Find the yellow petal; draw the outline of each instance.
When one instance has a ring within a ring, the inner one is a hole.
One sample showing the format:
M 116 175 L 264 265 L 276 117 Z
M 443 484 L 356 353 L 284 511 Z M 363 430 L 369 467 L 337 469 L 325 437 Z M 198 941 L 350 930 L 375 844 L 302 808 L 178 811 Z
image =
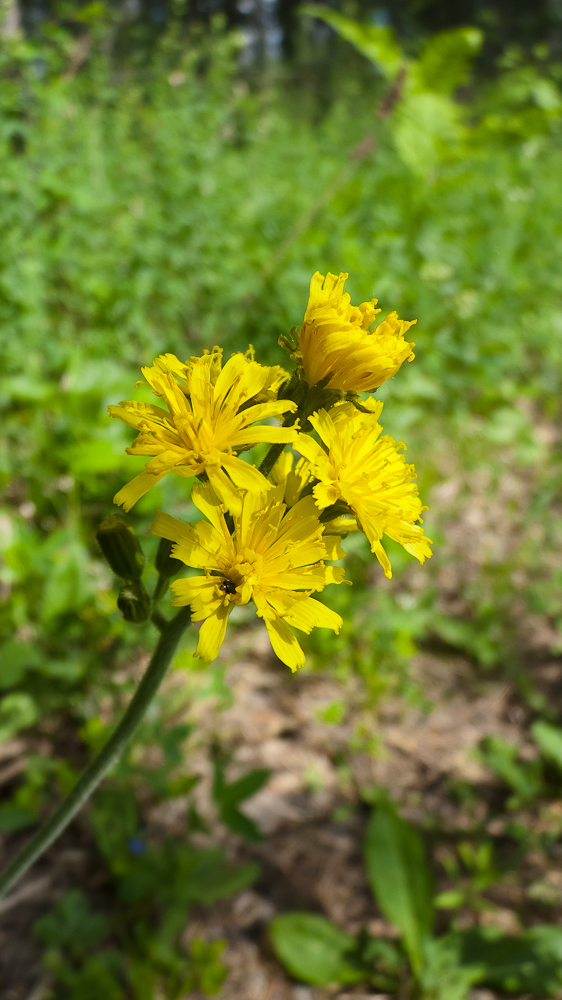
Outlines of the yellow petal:
M 247 490 L 253 493 L 263 494 L 269 489 L 271 485 L 259 470 L 235 456 L 226 456 L 224 460 L 224 466 L 236 486 L 240 489 Z
M 306 434 L 301 433 L 297 437 L 294 443 L 294 448 L 309 461 L 313 463 L 324 454 L 320 446 L 313 438 Z
M 314 627 L 330 628 L 338 633 L 343 623 L 341 616 L 312 597 L 308 597 L 305 601 L 299 603 L 285 616 L 288 623 L 307 633 Z
M 224 598 L 217 591 L 217 578 L 203 577 L 188 577 L 173 581 L 170 588 L 173 596 L 172 605 L 176 607 L 181 607 L 189 604 L 193 608 L 192 620 L 199 621 L 206 618 L 215 613 L 224 602 Z
M 199 632 L 199 638 L 195 656 L 202 659 L 205 663 L 210 663 L 216 658 L 218 654 L 225 635 L 228 617 L 233 605 L 225 607 L 223 603 L 214 614 L 204 620 Z
M 297 640 L 285 622 L 280 618 L 275 618 L 271 619 L 267 618 L 265 621 L 266 626 L 273 649 L 278 658 L 289 667 L 293 672 L 305 665 L 305 656 Z
M 143 496 L 165 476 L 169 470 L 167 469 L 156 475 L 145 470 L 127 484 L 114 496 L 113 501 L 116 504 L 123 507 L 125 511 L 129 511 L 139 499 Z
M 325 558 L 329 560 L 338 560 L 345 557 L 345 553 L 341 546 L 341 538 L 337 535 L 328 535 L 324 532 L 322 539 L 326 549 L 326 554 Z
M 233 447 L 239 447 L 249 445 L 260 442 L 275 443 L 289 443 L 296 440 L 298 433 L 298 426 L 285 428 L 266 425 L 253 426 L 239 431 L 233 436 L 232 443 Z

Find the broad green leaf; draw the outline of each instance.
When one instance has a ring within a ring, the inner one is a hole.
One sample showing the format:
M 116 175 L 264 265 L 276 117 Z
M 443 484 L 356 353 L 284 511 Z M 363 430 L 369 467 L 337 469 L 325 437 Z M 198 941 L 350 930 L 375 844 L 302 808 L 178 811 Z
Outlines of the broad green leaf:
M 471 62 L 481 48 L 484 36 L 482 31 L 473 27 L 464 27 L 440 32 L 428 39 L 415 66 L 416 81 L 419 87 L 436 93 L 451 94 L 466 81 Z
M 411 825 L 398 816 L 393 805 L 387 801 L 382 801 L 374 810 L 369 823 L 365 843 L 365 858 L 369 877 L 375 898 L 385 917 L 400 929 L 414 972 L 419 973 L 423 964 L 424 943 L 430 935 L 433 919 L 433 891 L 431 874 L 426 857 L 423 842 Z
M 308 984 L 322 986 L 333 984 L 349 984 L 361 981 L 365 975 L 346 956 L 354 948 L 355 940 L 321 915 L 298 911 L 277 916 L 270 925 L 269 934 L 273 947 L 278 957 L 294 977 Z
M 338 13 L 330 8 L 322 5 L 312 5 L 308 4 L 300 7 L 300 13 L 321 19 L 328 24 L 343 38 L 351 43 L 364 55 L 379 68 L 384 75 L 392 79 L 407 61 L 395 39 L 393 31 L 389 28 L 359 23 Z

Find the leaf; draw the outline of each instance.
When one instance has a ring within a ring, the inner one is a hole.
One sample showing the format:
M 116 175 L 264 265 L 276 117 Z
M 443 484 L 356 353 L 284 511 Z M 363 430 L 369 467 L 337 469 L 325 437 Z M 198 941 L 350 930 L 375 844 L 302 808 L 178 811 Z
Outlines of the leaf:
M 97 847 L 113 870 L 118 874 L 126 870 L 130 862 L 130 841 L 137 832 L 139 823 L 138 810 L 135 794 L 131 788 L 115 787 L 106 787 L 98 790 L 94 797 L 90 813 L 90 817 L 96 840 Z
M 226 805 L 219 809 L 219 815 L 221 820 L 228 829 L 237 834 L 250 843 L 259 843 L 263 841 L 263 835 L 253 820 L 247 816 L 234 806 L 230 805 Z
M 271 774 L 271 770 L 266 768 L 259 768 L 250 771 L 229 785 L 224 785 L 220 794 L 220 801 L 226 805 L 236 804 L 255 795 L 267 782 Z
M 325 986 L 332 984 L 349 984 L 361 981 L 365 974 L 345 956 L 354 949 L 355 940 L 321 915 L 297 911 L 277 916 L 269 926 L 269 935 L 275 952 L 291 974 L 301 981 L 312 985 Z
M 10 688 L 20 683 L 28 669 L 39 666 L 43 658 L 40 650 L 35 644 L 23 642 L 15 639 L 10 639 L 0 646 L 0 688 Z
M 4 697 L 0 702 L 0 743 L 9 739 L 19 731 L 33 725 L 39 717 L 39 712 L 35 701 L 27 694 L 23 692 L 12 692 Z
M 379 906 L 386 918 L 400 929 L 414 972 L 419 973 L 423 964 L 424 942 L 429 938 L 433 920 L 433 891 L 431 873 L 427 862 L 423 843 L 418 833 L 405 821 L 398 816 L 393 805 L 387 801 L 382 801 L 373 812 L 368 826 L 365 844 L 365 859 L 373 893 Z
M 225 865 L 222 852 L 202 852 L 199 864 L 189 877 L 188 894 L 190 901 L 211 905 L 219 900 L 238 893 L 256 881 L 260 873 L 260 866 L 256 863 L 234 866 Z
M 531 725 L 531 734 L 535 742 L 546 757 L 553 761 L 562 769 L 562 728 L 554 726 L 544 721 L 540 720 Z
M 253 820 L 243 814 L 237 807 L 240 802 L 256 794 L 267 782 L 271 774 L 271 770 L 264 768 L 254 769 L 230 784 L 225 781 L 223 762 L 216 756 L 213 762 L 214 776 L 212 791 L 213 799 L 217 807 L 221 821 L 232 831 L 252 843 L 261 842 L 263 838 L 259 829 Z
M 473 27 L 464 27 L 440 32 L 429 38 L 425 44 L 416 67 L 417 84 L 430 91 L 451 95 L 466 79 L 472 60 L 481 48 L 484 37 L 482 31 Z
M 420 977 L 420 982 L 424 996 L 436 1000 L 466 1000 L 470 987 L 481 980 L 482 972 L 482 966 L 477 964 L 462 964 L 460 958 L 460 951 L 459 942 L 450 934 L 437 939 L 433 938 L 428 940 L 425 947 L 424 964 Z
M 506 992 L 531 994 L 540 998 L 557 995 L 562 988 L 562 928 L 552 925 L 536 926 L 518 937 L 504 937 L 492 928 L 475 929 L 458 933 L 461 961 L 465 964 L 481 965 L 479 982 Z
M 50 947 L 69 947 L 74 953 L 83 953 L 100 944 L 110 931 L 107 920 L 103 914 L 92 912 L 88 898 L 80 889 L 66 891 L 54 908 L 53 912 L 42 917 L 35 922 L 33 930 L 36 937 Z
M 490 736 L 484 742 L 481 753 L 483 763 L 488 767 L 504 782 L 513 790 L 514 794 L 507 804 L 514 809 L 521 803 L 533 801 L 540 793 L 543 786 L 541 760 L 533 760 L 522 763 L 517 760 L 519 752 L 518 747 L 499 737 Z
M 14 832 L 33 825 L 37 822 L 37 817 L 35 813 L 29 810 L 20 808 L 14 805 L 7 803 L 0 806 L 0 831 L 6 833 Z
M 72 537 L 54 553 L 52 570 L 47 579 L 44 592 L 42 615 L 44 622 L 48 623 L 60 615 L 75 610 L 85 603 L 92 590 L 92 582 L 88 575 L 89 559 L 88 551 L 77 537 Z
M 407 61 L 396 41 L 392 29 L 373 25 L 363 24 L 343 16 L 330 8 L 319 4 L 305 4 L 300 9 L 300 13 L 321 19 L 330 26 L 343 38 L 349 42 L 379 68 L 380 72 L 391 80 Z

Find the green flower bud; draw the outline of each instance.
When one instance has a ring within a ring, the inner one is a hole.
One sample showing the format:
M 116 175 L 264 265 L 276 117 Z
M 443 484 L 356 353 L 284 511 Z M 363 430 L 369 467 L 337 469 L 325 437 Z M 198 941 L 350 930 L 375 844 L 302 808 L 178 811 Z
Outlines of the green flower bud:
M 171 557 L 171 551 L 174 543 L 165 538 L 161 538 L 159 544 L 155 559 L 155 567 L 161 577 L 168 579 L 177 574 L 184 565 L 181 560 Z
M 128 581 L 139 580 L 143 570 L 145 559 L 138 539 L 133 529 L 121 515 L 115 514 L 103 519 L 96 536 L 104 557 L 115 574 L 123 579 Z
M 151 610 L 151 601 L 142 583 L 138 582 L 133 582 L 128 584 L 120 590 L 117 600 L 117 605 L 123 616 L 126 621 L 138 624 L 144 623 L 148 620 Z

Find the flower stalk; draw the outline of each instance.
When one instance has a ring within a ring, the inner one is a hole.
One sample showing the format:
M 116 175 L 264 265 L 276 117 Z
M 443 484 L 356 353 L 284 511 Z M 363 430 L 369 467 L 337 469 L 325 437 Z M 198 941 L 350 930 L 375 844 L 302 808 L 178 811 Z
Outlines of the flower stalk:
M 0 876 L 0 897 L 11 889 L 68 825 L 122 754 L 137 730 L 163 679 L 183 633 L 191 621 L 191 610 L 184 606 L 166 626 L 162 632 L 148 667 L 120 723 L 106 744 L 84 771 L 74 787 L 50 818 L 43 824 L 26 845 Z

